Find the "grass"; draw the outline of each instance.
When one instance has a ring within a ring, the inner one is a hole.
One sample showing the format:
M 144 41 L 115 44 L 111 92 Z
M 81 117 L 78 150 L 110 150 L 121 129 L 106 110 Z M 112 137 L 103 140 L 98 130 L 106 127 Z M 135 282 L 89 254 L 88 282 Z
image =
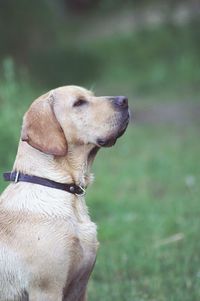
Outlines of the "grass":
M 200 224 L 199 217 L 200 211 L 199 200 L 200 190 L 198 186 L 200 178 L 200 168 L 197 163 L 199 151 L 199 143 L 197 139 L 198 129 L 194 126 L 188 127 L 162 126 L 130 126 L 126 135 L 112 150 L 103 150 L 95 164 L 96 182 L 89 192 L 89 204 L 92 217 L 99 226 L 99 239 L 101 243 L 96 266 L 89 288 L 90 300 L 132 300 L 136 301 L 153 300 L 195 301 L 200 299 L 199 232 Z

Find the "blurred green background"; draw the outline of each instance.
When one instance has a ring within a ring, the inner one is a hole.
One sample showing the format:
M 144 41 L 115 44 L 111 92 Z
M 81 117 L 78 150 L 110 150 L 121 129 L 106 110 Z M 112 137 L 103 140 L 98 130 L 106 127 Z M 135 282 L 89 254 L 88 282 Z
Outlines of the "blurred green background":
M 120 301 L 200 301 L 200 190 L 199 186 L 200 174 L 200 56 L 200 2 L 196 0 L 184 1 L 140 0 L 41 0 L 35 1 L 17 0 L 1 0 L 0 6 L 0 171 L 10 170 L 15 157 L 23 114 L 33 100 L 47 90 L 66 84 L 77 84 L 93 90 L 99 95 L 128 95 L 133 118 L 127 131 L 114 148 L 103 150 L 99 153 L 93 168 L 96 176 L 96 181 L 86 194 L 92 218 L 98 225 L 101 245 L 96 266 L 89 285 L 89 300 Z M 2 191 L 6 184 L 1 179 L 0 186 Z

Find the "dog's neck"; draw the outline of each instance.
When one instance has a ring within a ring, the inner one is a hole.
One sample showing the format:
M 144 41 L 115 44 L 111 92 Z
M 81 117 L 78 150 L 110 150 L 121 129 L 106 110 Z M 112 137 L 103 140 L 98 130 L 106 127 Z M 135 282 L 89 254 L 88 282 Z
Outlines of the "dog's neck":
M 58 182 L 65 183 L 75 183 L 76 185 L 80 185 L 84 187 L 88 186 L 92 180 L 92 176 L 90 172 L 91 167 L 92 163 L 97 151 L 97 148 L 93 153 L 94 146 L 90 145 L 70 145 L 67 156 L 61 157 L 57 157 L 50 155 L 45 154 L 30 146 L 28 143 L 20 141 L 16 158 L 13 168 L 13 170 L 22 172 L 23 173 L 33 175 L 50 179 Z

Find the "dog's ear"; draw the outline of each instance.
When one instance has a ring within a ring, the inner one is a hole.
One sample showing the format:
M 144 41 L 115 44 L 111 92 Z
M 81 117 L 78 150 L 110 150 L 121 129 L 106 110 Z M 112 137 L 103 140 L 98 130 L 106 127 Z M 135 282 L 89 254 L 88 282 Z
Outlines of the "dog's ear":
M 51 92 L 40 97 L 32 104 L 30 108 L 26 113 L 24 117 L 23 122 L 21 137 L 22 141 L 25 141 L 33 147 L 47 154 L 59 156 L 63 156 L 67 154 L 67 141 L 63 131 L 55 115 L 54 110 L 54 101 L 53 96 Z

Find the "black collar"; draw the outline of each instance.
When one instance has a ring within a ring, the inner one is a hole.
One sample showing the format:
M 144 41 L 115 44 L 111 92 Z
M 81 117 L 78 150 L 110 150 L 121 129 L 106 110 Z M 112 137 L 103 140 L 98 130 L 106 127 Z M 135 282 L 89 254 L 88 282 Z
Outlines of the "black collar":
M 63 190 L 70 193 L 81 196 L 85 194 L 85 190 L 84 188 L 73 183 L 69 184 L 67 184 L 56 182 L 55 181 L 40 177 L 31 175 L 23 174 L 19 172 L 13 171 L 15 172 L 7 172 L 3 174 L 4 180 L 9 181 L 15 182 L 16 183 L 21 181 L 23 182 L 27 182 L 37 184 L 48 187 L 58 189 Z

